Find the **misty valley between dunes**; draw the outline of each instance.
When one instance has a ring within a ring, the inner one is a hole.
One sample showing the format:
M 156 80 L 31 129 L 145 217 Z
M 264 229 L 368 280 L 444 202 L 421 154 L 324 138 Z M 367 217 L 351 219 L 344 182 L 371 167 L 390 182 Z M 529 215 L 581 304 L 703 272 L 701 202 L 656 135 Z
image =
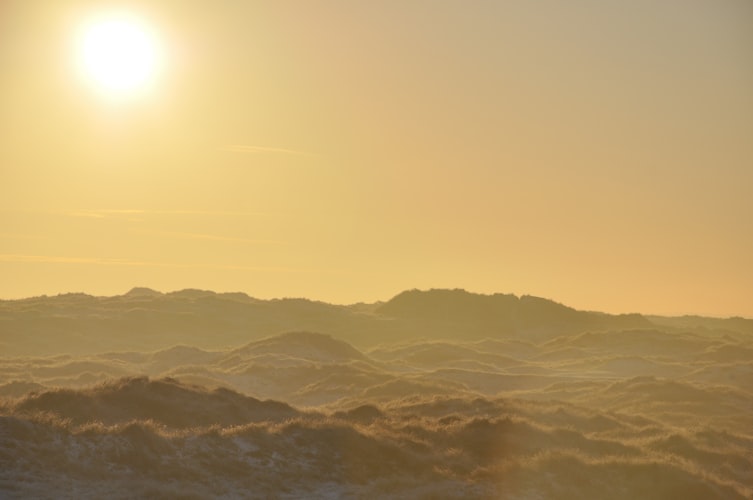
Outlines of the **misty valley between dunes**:
M 753 320 L 741 318 L 670 317 L 607 314 L 577 310 L 542 298 L 499 294 L 481 295 L 458 290 L 406 291 L 386 302 L 341 306 L 301 299 L 257 300 L 244 294 L 191 290 L 166 293 L 139 287 L 122 296 L 104 297 L 74 294 L 0 301 L 0 498 L 311 498 L 720 499 L 753 498 Z

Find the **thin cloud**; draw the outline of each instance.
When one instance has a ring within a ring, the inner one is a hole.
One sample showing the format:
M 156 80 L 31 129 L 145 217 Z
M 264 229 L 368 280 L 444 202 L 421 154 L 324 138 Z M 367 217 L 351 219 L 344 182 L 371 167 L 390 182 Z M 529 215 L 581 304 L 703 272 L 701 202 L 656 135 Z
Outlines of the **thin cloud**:
M 150 265 L 149 263 L 124 259 L 99 258 L 79 257 L 54 256 L 36 255 L 9 254 L 0 254 L 0 262 L 31 263 L 52 263 L 75 264 L 92 264 L 113 265 L 136 266 L 141 266 Z
M 0 254 L 0 262 L 19 263 L 42 263 L 65 264 L 78 264 L 112 266 L 154 267 L 165 268 L 190 269 L 226 270 L 239 271 L 266 272 L 301 273 L 329 273 L 337 271 L 330 269 L 317 269 L 295 268 L 280 266 L 254 266 L 232 265 L 200 264 L 186 264 L 146 261 L 137 261 L 125 259 L 57 256 L 12 254 Z
M 137 216 L 166 215 L 171 215 L 180 216 L 184 215 L 191 216 L 195 215 L 225 217 L 263 217 L 280 215 L 274 212 L 258 211 L 217 210 L 183 209 L 148 209 L 130 208 L 124 209 L 84 208 L 72 208 L 68 209 L 55 209 L 51 210 L 39 209 L 0 209 L 0 213 L 24 213 L 61 216 L 87 218 L 125 218 Z
M 209 234 L 184 232 L 166 231 L 137 231 L 138 233 L 164 236 L 185 239 L 201 240 L 237 242 L 260 244 L 283 244 L 285 243 L 279 240 L 263 239 L 256 239 L 236 237 L 232 237 Z
M 218 148 L 222 151 L 241 153 L 271 153 L 292 155 L 305 156 L 316 156 L 315 154 L 308 152 L 281 148 L 247 145 L 225 145 Z
M 255 212 L 233 211 L 211 210 L 159 210 L 137 209 L 82 209 L 61 212 L 66 216 L 75 217 L 102 218 L 129 217 L 137 215 L 142 215 L 146 216 L 153 215 L 195 215 L 244 217 L 267 216 L 271 214 L 267 212 Z
M 225 266 L 208 265 L 193 266 L 208 269 L 216 269 L 226 271 L 246 271 L 263 272 L 286 273 L 331 273 L 336 271 L 333 269 L 309 269 L 290 267 L 283 267 L 271 266 L 267 267 L 253 266 L 233 266 L 229 265 Z
M 36 239 L 44 239 L 42 236 L 38 235 L 25 234 L 15 233 L 0 233 L 0 239 L 21 240 Z

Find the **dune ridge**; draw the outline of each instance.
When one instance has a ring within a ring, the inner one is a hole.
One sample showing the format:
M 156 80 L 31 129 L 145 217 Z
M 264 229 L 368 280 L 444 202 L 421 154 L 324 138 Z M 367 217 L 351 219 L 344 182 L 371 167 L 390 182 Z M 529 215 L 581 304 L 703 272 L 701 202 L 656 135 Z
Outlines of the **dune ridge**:
M 107 497 L 202 498 L 232 497 L 269 498 L 648 498 L 753 499 L 753 338 L 741 330 L 710 329 L 705 321 L 697 328 L 660 325 L 577 331 L 561 330 L 526 335 L 523 329 L 478 338 L 451 333 L 464 322 L 427 318 L 384 316 L 361 304 L 356 311 L 326 305 L 348 319 L 338 328 L 347 329 L 354 317 L 365 316 L 364 324 L 385 323 L 387 335 L 366 344 L 351 342 L 359 334 L 339 335 L 337 330 L 297 329 L 266 335 L 249 325 L 245 340 L 226 345 L 227 337 L 210 333 L 201 345 L 191 344 L 195 332 L 154 348 L 121 349 L 120 332 L 98 333 L 100 339 L 115 338 L 100 353 L 77 349 L 50 355 L 3 355 L 0 359 L 0 496 L 6 498 L 94 498 Z M 161 300 L 178 309 L 203 301 L 260 305 L 254 298 L 192 290 L 174 294 L 136 290 L 126 300 Z M 479 297 L 452 290 L 432 297 L 411 291 L 408 302 L 460 300 L 452 317 Z M 70 314 L 67 321 L 86 331 L 90 312 Z M 101 299 L 77 296 L 53 299 L 78 303 L 100 306 Z M 412 323 L 415 335 L 394 340 L 390 335 Z M 520 303 L 525 300 L 504 296 L 481 299 L 482 308 L 498 300 Z M 312 315 L 321 305 L 310 301 L 292 301 Z M 55 317 L 61 311 L 37 306 L 36 317 Z M 223 305 L 225 323 L 244 323 Z M 563 306 L 547 305 L 567 316 L 584 317 Z M 5 322 L 0 337 L 5 342 L 19 332 L 8 333 Z

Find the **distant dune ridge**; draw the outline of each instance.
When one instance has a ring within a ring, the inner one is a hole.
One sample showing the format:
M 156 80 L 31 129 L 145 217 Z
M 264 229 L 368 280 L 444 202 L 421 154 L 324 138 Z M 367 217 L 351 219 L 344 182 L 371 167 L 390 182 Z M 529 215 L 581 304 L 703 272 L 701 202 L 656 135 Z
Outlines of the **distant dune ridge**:
M 586 498 L 722 499 L 753 498 L 753 321 L 741 318 L 662 317 L 581 312 L 541 298 L 474 294 L 459 290 L 407 291 L 384 303 L 338 306 L 300 299 L 260 300 L 243 295 L 187 290 L 167 294 L 139 287 L 119 297 L 102 297 L 74 294 L 0 302 L 0 498 L 209 498 L 213 497 L 290 498 Z
M 111 350 L 153 350 L 183 344 L 209 349 L 243 344 L 248 341 L 290 331 L 310 331 L 327 333 L 361 348 L 369 348 L 379 343 L 401 341 L 412 338 L 477 339 L 505 337 L 537 342 L 575 333 L 633 329 L 680 330 L 722 335 L 753 334 L 753 320 L 740 318 L 719 319 L 694 317 L 668 318 L 643 316 L 639 314 L 614 315 L 576 310 L 550 300 L 534 297 L 503 294 L 485 295 L 456 290 L 405 291 L 384 303 L 341 306 L 301 299 L 259 300 L 242 293 L 220 293 L 192 289 L 163 293 L 146 288 L 135 288 L 122 296 L 98 297 L 75 293 L 15 300 L 0 300 L 0 348 L 5 355 L 51 355 L 65 353 L 96 353 Z

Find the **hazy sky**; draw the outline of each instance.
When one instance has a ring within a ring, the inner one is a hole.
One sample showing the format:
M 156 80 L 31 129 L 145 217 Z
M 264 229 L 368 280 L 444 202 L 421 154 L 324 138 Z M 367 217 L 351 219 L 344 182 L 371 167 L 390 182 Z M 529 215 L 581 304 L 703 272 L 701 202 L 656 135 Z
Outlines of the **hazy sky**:
M 0 298 L 76 291 L 113 295 L 138 285 L 168 291 L 187 287 L 246 292 L 259 298 L 300 296 L 341 303 L 387 299 L 406 288 L 459 287 L 478 292 L 526 293 L 551 298 L 575 307 L 613 312 L 682 313 L 753 316 L 753 3 L 748 0 L 396 1 L 235 1 L 85 2 L 5 0 L 0 4 Z M 162 49 L 162 63 L 149 89 L 115 98 L 99 92 L 78 73 L 76 43 L 85 20 L 111 8 L 125 9 L 149 26 Z

